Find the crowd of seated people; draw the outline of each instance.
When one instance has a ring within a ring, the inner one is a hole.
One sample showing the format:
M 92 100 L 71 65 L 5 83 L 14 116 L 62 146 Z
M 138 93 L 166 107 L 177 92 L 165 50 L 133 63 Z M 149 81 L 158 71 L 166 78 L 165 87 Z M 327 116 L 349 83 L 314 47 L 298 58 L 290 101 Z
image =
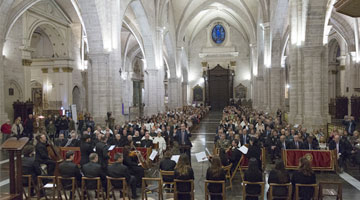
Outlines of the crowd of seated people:
M 24 174 L 31 174 L 35 183 L 40 172 L 46 175 L 54 175 L 56 164 L 50 157 L 47 147 L 54 141 L 53 144 L 58 147 L 79 147 L 81 156 L 80 167 L 73 163 L 74 155 L 74 151 L 67 151 L 64 160 L 59 165 L 59 175 L 65 177 L 75 177 L 79 186 L 82 176 L 89 177 L 100 177 L 103 188 L 106 188 L 106 176 L 117 177 L 125 177 L 132 190 L 132 196 L 137 198 L 136 187 L 141 187 L 141 181 L 145 174 L 144 169 L 136 156 L 130 155 L 133 150 L 137 147 L 142 147 L 151 148 L 156 144 L 161 156 L 167 153 L 166 159 L 171 158 L 171 151 L 166 151 L 168 147 L 181 142 L 181 134 L 183 130 L 190 134 L 190 128 L 199 123 L 204 116 L 209 111 L 209 107 L 199 107 L 185 106 L 185 107 L 164 113 L 160 113 L 149 117 L 140 118 L 130 122 L 126 122 L 121 125 L 113 125 L 113 128 L 97 126 L 93 123 L 92 118 L 88 113 L 84 116 L 79 116 L 78 119 L 84 120 L 79 125 L 78 132 L 71 128 L 73 119 L 62 116 L 54 120 L 49 116 L 40 122 L 38 131 L 31 134 L 36 138 L 36 142 L 31 141 L 25 148 L 23 162 Z M 186 178 L 185 173 L 191 172 L 184 170 L 184 166 L 190 165 L 189 157 L 179 162 L 181 167 L 177 167 L 177 172 L 175 178 Z M 109 165 L 109 146 L 124 147 L 122 154 L 116 153 L 113 158 L 115 162 Z M 163 164 L 164 170 L 175 170 L 175 166 L 167 166 L 167 164 Z M 14 133 L 13 136 L 23 137 L 28 135 Z M 19 127 L 22 123 L 18 119 L 14 125 Z M 114 123 L 109 115 L 106 122 Z M 40 118 L 29 115 L 29 119 L 39 119 Z M 51 130 L 53 135 L 49 135 L 45 130 Z M 45 171 L 40 169 L 42 165 L 46 165 Z M 60 129 L 56 125 L 60 119 Z M 45 123 L 51 127 L 45 129 Z M 86 186 L 90 188 L 95 186 L 91 184 Z

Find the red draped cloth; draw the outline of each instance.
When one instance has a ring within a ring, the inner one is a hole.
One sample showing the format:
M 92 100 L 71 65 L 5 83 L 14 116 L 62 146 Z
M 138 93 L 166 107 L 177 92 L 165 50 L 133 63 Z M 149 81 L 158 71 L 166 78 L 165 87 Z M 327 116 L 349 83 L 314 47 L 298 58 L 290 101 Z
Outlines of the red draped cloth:
M 286 169 L 297 169 L 299 166 L 299 162 L 300 158 L 304 157 L 304 156 L 309 160 L 311 161 L 312 167 L 315 170 L 323 170 L 330 171 L 334 170 L 334 161 L 335 163 L 336 159 L 334 156 L 334 151 L 326 150 L 284 150 L 283 153 L 283 158 Z
M 117 153 L 122 153 L 123 151 L 123 147 L 118 147 L 114 148 L 112 151 L 108 152 L 110 153 L 110 162 L 114 162 L 114 155 Z M 144 147 L 137 147 L 136 149 L 139 151 L 144 158 L 146 161 L 147 159 L 148 149 Z
M 74 152 L 74 158 L 73 162 L 76 164 L 80 164 L 81 156 L 80 147 L 61 147 L 60 150 L 61 155 L 64 160 L 66 159 L 66 153 L 71 150 Z

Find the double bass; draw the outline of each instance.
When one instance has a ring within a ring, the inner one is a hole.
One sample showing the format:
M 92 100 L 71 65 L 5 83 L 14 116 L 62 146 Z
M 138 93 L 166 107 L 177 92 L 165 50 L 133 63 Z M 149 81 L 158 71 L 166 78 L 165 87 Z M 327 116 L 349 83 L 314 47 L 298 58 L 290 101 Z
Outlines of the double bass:
M 59 165 L 63 160 L 60 153 L 60 149 L 56 146 L 55 146 L 53 142 L 49 137 L 47 134 L 45 134 L 47 139 L 47 144 L 46 144 L 49 157 L 54 161 L 55 161 L 56 165 L 55 167 L 54 176 L 58 176 L 60 175 L 59 170 Z
M 139 162 L 142 167 L 142 168 L 147 169 L 151 168 L 150 167 L 149 163 L 147 163 L 140 151 L 137 150 L 135 146 L 131 143 L 131 150 L 129 154 L 130 157 L 134 157 L 136 156 Z

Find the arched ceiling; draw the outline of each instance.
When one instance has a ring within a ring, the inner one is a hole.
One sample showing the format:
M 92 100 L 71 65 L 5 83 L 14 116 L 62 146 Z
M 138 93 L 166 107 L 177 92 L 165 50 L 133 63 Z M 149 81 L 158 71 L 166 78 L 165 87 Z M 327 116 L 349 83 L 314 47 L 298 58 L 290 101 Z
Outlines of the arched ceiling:
M 177 41 L 181 42 L 185 36 L 186 42 L 191 42 L 198 32 L 207 26 L 212 20 L 221 19 L 225 21 L 240 32 L 250 42 L 254 42 L 256 39 L 256 21 L 258 18 L 260 3 L 261 0 L 195 0 L 197 1 L 189 0 L 183 0 L 179 1 L 172 1 L 173 8 L 177 34 Z

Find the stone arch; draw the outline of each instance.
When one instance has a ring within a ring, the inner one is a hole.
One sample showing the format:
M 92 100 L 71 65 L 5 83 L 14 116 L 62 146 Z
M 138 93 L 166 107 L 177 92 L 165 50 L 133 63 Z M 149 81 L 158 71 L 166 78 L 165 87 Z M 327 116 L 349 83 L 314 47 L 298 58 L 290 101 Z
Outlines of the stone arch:
M 328 46 L 328 53 L 329 51 L 328 56 L 329 62 L 338 62 L 337 59 L 341 54 L 341 49 L 340 44 L 337 38 L 333 38 L 329 41 Z
M 350 24 L 345 20 L 338 14 L 335 12 L 333 12 L 331 16 L 329 24 L 332 25 L 333 25 L 334 30 L 344 39 L 347 45 L 347 48 L 348 52 L 356 51 L 355 50 L 355 38 L 354 31 Z
M 72 99 L 73 97 L 72 101 L 74 105 L 75 104 L 76 105 L 76 109 L 77 111 L 81 111 L 82 109 L 81 96 L 81 92 L 80 88 L 76 85 L 76 87 L 75 85 L 72 91 Z

